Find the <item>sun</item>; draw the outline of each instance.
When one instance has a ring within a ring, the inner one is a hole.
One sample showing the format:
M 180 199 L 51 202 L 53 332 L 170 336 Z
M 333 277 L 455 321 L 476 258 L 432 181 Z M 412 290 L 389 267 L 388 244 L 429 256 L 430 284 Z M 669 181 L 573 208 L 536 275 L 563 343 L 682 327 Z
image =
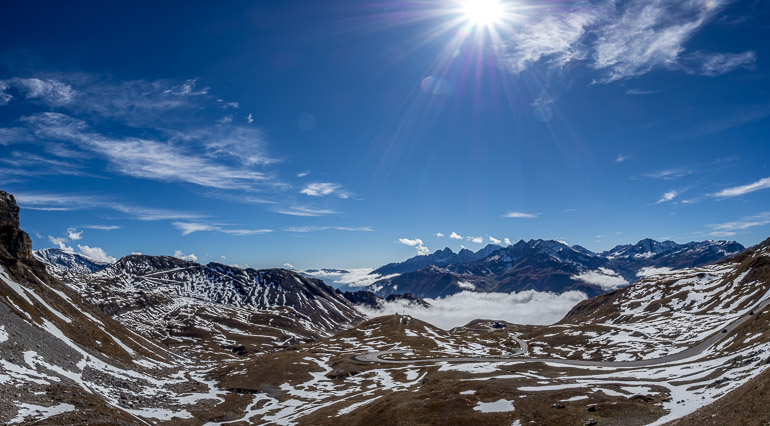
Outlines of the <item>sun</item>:
M 472 24 L 475 25 L 490 26 L 496 24 L 502 19 L 504 12 L 504 7 L 500 0 L 464 0 L 461 7 L 464 18 Z

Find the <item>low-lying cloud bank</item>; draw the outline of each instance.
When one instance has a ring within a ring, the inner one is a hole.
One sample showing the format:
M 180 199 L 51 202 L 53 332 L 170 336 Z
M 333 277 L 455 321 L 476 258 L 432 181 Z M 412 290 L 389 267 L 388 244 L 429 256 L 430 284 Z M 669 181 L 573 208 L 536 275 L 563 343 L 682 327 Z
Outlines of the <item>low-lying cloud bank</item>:
M 374 268 L 352 268 L 354 269 L 336 270 L 323 270 L 301 271 L 302 274 L 313 278 L 317 278 L 323 280 L 326 284 L 336 288 L 347 287 L 353 289 L 357 287 L 364 287 L 372 284 L 376 281 L 385 278 L 391 278 L 397 276 L 398 274 L 384 276 L 377 274 L 371 274 Z
M 612 290 L 629 284 L 627 281 L 614 271 L 607 268 L 601 267 L 597 270 L 593 271 L 587 271 L 571 277 L 574 280 L 578 280 L 588 284 L 595 285 L 607 290 Z
M 572 291 L 559 294 L 531 290 L 513 293 L 481 293 L 466 291 L 442 298 L 425 300 L 432 305 L 429 309 L 411 305 L 404 301 L 386 302 L 382 310 L 375 310 L 357 305 L 357 309 L 367 316 L 372 317 L 393 314 L 406 314 L 447 330 L 455 327 L 462 326 L 475 319 L 485 319 L 504 320 L 512 323 L 525 324 L 551 324 L 560 320 L 577 303 L 588 298 L 583 292 Z

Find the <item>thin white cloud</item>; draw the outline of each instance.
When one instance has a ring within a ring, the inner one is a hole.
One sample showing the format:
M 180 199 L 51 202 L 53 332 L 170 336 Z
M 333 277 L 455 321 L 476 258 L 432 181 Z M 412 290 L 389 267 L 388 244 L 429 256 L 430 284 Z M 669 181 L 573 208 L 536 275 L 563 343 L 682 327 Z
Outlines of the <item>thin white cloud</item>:
M 449 237 L 450 239 L 463 240 L 464 238 L 460 235 L 455 232 L 451 232 L 450 236 Z
M 261 186 L 273 184 L 273 179 L 265 173 L 247 168 L 239 168 L 213 161 L 208 157 L 198 155 L 172 143 L 140 138 L 114 138 L 92 131 L 85 122 L 60 113 L 40 113 L 20 119 L 29 125 L 38 137 L 74 142 L 82 148 L 106 157 L 117 171 L 133 177 L 172 182 L 184 182 L 212 188 L 225 189 L 253 190 Z M 270 161 L 262 159 L 262 163 Z M 233 142 L 226 145 L 232 146 Z
M 466 240 L 477 244 L 482 244 L 484 241 L 483 237 L 475 237 L 470 236 L 466 237 Z
M 629 157 L 622 154 L 618 154 L 618 155 L 614 161 L 616 163 L 620 163 L 626 161 Z
M 284 229 L 285 231 L 290 232 L 304 233 L 331 230 L 345 231 L 356 232 L 373 232 L 374 230 L 370 227 L 355 227 L 333 226 L 304 226 L 300 227 L 289 227 Z
M 661 197 L 655 204 L 658 204 L 670 201 L 677 197 L 679 194 L 676 190 L 672 190 L 663 194 Z
M 292 206 L 288 208 L 280 208 L 273 211 L 280 214 L 295 216 L 306 217 L 314 217 L 318 216 L 336 214 L 337 212 L 333 210 L 327 209 L 316 209 L 308 207 L 300 206 Z
M 87 245 L 82 245 L 78 244 L 78 248 L 81 254 L 97 262 L 104 263 L 112 263 L 116 262 L 116 258 L 108 255 L 102 248 L 96 247 L 91 247 Z
M 764 189 L 770 188 L 770 176 L 753 183 L 745 185 L 728 188 L 720 191 L 711 195 L 711 196 L 721 198 L 726 198 L 731 197 L 740 196 L 756 191 Z
M 67 229 L 67 238 L 71 241 L 77 241 L 81 239 L 82 239 L 82 237 L 83 231 L 79 231 L 72 227 Z
M 503 239 L 503 240 L 506 246 L 507 245 L 511 245 L 512 243 L 510 239 L 506 237 L 506 238 Z
M 289 264 L 288 262 L 283 264 L 284 267 L 290 269 L 294 269 L 294 267 L 290 262 Z
M 515 73 L 520 73 L 539 63 L 560 70 L 568 63 L 582 61 L 599 73 L 596 82 L 607 83 L 642 75 L 654 69 L 681 70 L 690 73 L 710 76 L 728 72 L 740 67 L 752 67 L 756 59 L 755 52 L 731 53 L 684 52 L 686 43 L 718 13 L 721 4 L 712 0 L 697 0 L 682 2 L 649 1 L 639 2 L 618 2 L 607 0 L 593 3 L 588 7 L 580 2 L 571 7 L 537 8 L 529 16 L 525 11 L 516 31 L 497 46 L 496 55 Z
M 598 270 L 588 271 L 572 276 L 571 279 L 581 281 L 587 284 L 594 285 L 606 290 L 612 290 L 628 284 L 626 280 L 614 271 L 607 268 L 600 267 Z
M 197 262 L 198 258 L 194 253 L 186 254 L 185 254 L 180 250 L 176 250 L 173 255 L 173 257 L 183 260 L 193 262 Z
M 502 241 L 494 237 L 490 236 L 489 235 L 489 240 L 492 244 L 496 244 L 498 245 L 502 243 Z
M 714 237 L 722 238 L 727 237 L 731 237 L 737 234 L 736 232 L 730 231 L 714 231 L 707 234 Z
M 15 89 L 24 99 L 41 101 L 53 107 L 61 106 L 70 103 L 77 92 L 68 84 L 55 80 L 50 79 L 28 78 L 19 78 L 17 77 L 6 80 L 0 80 L 0 106 L 4 106 L 12 101 L 13 97 L 8 91 Z
M 91 195 L 60 194 L 50 193 L 16 193 L 15 197 L 20 206 L 25 209 L 51 211 L 69 211 L 89 209 L 105 209 L 117 211 L 130 216 L 134 219 L 145 221 L 166 220 L 186 220 L 201 219 L 202 215 L 192 213 L 128 205 Z
M 750 228 L 767 225 L 770 224 L 770 212 L 765 212 L 754 215 L 745 217 L 735 221 L 719 224 L 709 225 L 713 228 L 714 232 L 722 234 L 721 236 L 732 236 L 738 231 L 743 231 Z
M 673 168 L 671 169 L 665 169 L 647 173 L 640 175 L 636 176 L 632 176 L 631 179 L 639 179 L 646 178 L 653 179 L 674 180 L 692 174 L 696 172 L 696 170 L 692 168 Z
M 82 226 L 81 228 L 98 230 L 109 231 L 114 230 L 121 229 L 121 226 L 113 225 L 85 225 L 87 226 Z
M 344 199 L 350 196 L 346 191 L 341 190 L 341 185 L 333 183 L 323 182 L 318 182 L 314 183 L 310 183 L 299 192 L 309 196 L 320 197 L 331 195 L 335 195 Z
M 681 65 L 683 70 L 688 73 L 713 77 L 727 73 L 739 68 L 754 69 L 756 61 L 756 53 L 752 51 L 747 51 L 740 53 L 718 53 L 696 52 L 686 55 L 682 57 Z
M 217 119 L 217 123 L 223 124 L 227 124 L 232 122 L 233 121 L 233 117 L 230 115 L 226 116 L 224 116 L 218 120 Z
M 249 113 L 246 119 L 248 124 L 252 124 L 254 121 L 252 113 Z
M 652 90 L 632 89 L 628 89 L 625 93 L 628 95 L 646 95 L 658 93 L 658 91 Z
M 305 177 L 309 175 L 310 173 L 310 171 L 308 170 L 306 171 L 304 171 L 297 174 L 296 176 L 302 178 L 300 177 Z
M 538 19 L 529 19 L 511 35 L 510 39 L 503 42 L 498 48 L 497 54 L 508 66 L 512 72 L 517 73 L 524 71 L 533 63 L 543 60 L 552 65 L 559 67 L 573 60 L 584 59 L 586 55 L 585 49 L 579 43 L 588 28 L 598 17 L 590 11 L 582 11 L 578 9 L 572 9 L 562 13 L 541 15 Z
M 505 214 L 504 213 L 503 217 L 508 218 L 535 218 L 539 216 L 536 214 L 527 213 L 523 212 L 509 212 Z
M 219 225 L 203 223 L 177 222 L 173 222 L 172 225 L 181 231 L 184 236 L 197 232 L 218 232 L 236 236 L 246 236 L 263 234 L 273 232 L 271 229 L 239 229 L 225 228 Z
M 446 236 L 443 233 L 439 232 L 433 235 L 435 235 L 435 236 L 440 238 Z
M 385 303 L 382 311 L 360 306 L 356 307 L 369 317 L 404 313 L 446 330 L 465 325 L 472 320 L 480 318 L 506 321 L 517 324 L 551 324 L 561 319 L 575 305 L 586 298 L 585 293 L 572 291 L 559 294 L 529 290 L 516 293 L 481 293 L 466 291 L 442 298 L 425 300 L 432 305 L 428 308 L 423 308 L 401 301 Z

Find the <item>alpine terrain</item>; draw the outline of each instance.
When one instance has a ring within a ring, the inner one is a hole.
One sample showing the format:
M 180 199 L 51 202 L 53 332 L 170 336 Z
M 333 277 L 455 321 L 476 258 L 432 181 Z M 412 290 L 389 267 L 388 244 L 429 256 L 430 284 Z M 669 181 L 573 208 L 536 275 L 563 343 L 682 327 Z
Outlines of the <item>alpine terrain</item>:
M 20 225 L 14 196 L 1 192 L 0 201 L 0 420 L 5 423 L 104 424 L 441 424 L 450 416 L 454 423 L 515 424 L 662 424 L 669 422 L 720 424 L 756 424 L 770 415 L 761 398 L 750 397 L 756 389 L 768 389 L 770 337 L 770 240 L 716 263 L 696 267 L 658 268 L 633 284 L 581 302 L 558 323 L 544 326 L 520 325 L 483 317 L 464 326 L 445 331 L 410 316 L 395 315 L 366 319 L 355 308 L 355 304 L 375 306 L 386 300 L 370 292 L 345 293 L 291 271 L 242 269 L 216 263 L 205 265 L 164 256 L 130 255 L 112 264 L 99 264 L 67 251 L 47 250 L 35 252 Z M 614 257 L 627 259 L 640 253 L 631 246 Z M 429 306 L 415 296 L 408 295 L 389 297 Z M 744 408 L 740 413 L 725 407 L 723 400 Z M 729 243 L 712 243 L 700 253 Z M 504 258 L 500 248 L 491 254 Z

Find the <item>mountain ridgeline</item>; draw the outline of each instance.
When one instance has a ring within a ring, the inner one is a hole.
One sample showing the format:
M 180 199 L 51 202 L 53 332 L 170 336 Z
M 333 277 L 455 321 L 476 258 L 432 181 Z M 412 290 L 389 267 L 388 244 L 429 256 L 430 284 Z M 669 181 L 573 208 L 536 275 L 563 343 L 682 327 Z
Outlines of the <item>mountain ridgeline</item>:
M 485 292 L 507 292 L 529 290 L 560 292 L 575 290 L 594 296 L 628 284 L 661 268 L 676 269 L 696 267 L 716 262 L 741 252 L 746 248 L 737 242 L 721 241 L 705 241 L 680 244 L 670 241 L 659 242 L 651 239 L 644 239 L 635 244 L 621 245 L 607 251 L 595 253 L 578 245 L 570 246 L 560 241 L 546 240 L 521 241 L 506 247 L 489 245 L 475 253 L 463 248 L 458 254 L 447 248 L 428 255 L 414 257 L 400 263 L 391 263 L 375 270 L 373 274 L 388 275 L 397 273 L 401 275 L 380 280 L 366 288 L 380 296 L 408 292 L 422 298 L 442 297 L 466 290 Z

